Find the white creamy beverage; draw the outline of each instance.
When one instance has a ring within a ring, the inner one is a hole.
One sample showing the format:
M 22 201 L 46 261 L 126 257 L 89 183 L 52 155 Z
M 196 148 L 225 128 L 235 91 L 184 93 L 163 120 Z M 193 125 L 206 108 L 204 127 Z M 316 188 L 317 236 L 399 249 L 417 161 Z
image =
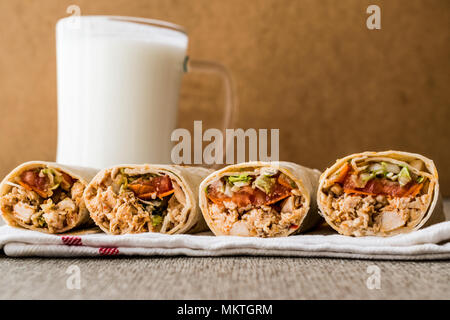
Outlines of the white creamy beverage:
M 170 163 L 170 134 L 175 129 L 179 91 L 188 41 L 187 35 L 179 30 L 174 30 L 164 27 L 116 19 L 111 17 L 84 16 L 75 19 L 69 18 L 60 20 L 57 25 L 58 131 L 58 144 L 57 161 L 66 164 L 101 168 L 121 163 Z

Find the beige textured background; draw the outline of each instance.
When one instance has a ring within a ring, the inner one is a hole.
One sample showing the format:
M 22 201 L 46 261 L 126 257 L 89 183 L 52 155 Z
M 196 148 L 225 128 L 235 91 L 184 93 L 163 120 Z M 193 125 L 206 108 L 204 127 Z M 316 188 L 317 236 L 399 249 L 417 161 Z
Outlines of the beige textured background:
M 190 36 L 189 56 L 201 59 L 217 60 L 229 67 L 236 80 L 240 104 L 237 127 L 250 128 L 280 128 L 281 159 L 294 161 L 322 169 L 345 154 L 367 150 L 398 149 L 422 153 L 434 159 L 438 166 L 444 193 L 450 197 L 450 71 L 450 0 L 417 1 L 313 0 L 101 0 L 77 1 L 53 0 L 0 0 L 0 149 L 0 177 L 20 162 L 33 159 L 54 160 L 56 144 L 56 83 L 54 27 L 57 19 L 66 16 L 66 6 L 77 3 L 84 14 L 111 14 L 148 17 L 171 21 L 186 26 Z M 191 127 L 193 119 L 201 119 L 209 126 L 219 126 L 222 95 L 218 78 L 187 74 L 183 81 L 180 107 L 182 116 L 180 126 Z M 382 30 L 370 31 L 365 27 L 366 9 L 369 4 L 379 4 L 382 9 Z

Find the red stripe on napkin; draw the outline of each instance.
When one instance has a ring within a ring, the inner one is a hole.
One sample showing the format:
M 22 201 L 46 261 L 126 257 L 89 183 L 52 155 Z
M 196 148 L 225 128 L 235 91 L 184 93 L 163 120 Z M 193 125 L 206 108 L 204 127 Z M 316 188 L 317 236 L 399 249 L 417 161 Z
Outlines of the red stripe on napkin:
M 99 248 L 99 254 L 102 255 L 118 255 L 119 253 L 119 249 L 116 247 L 103 247 Z
M 73 246 L 82 246 L 82 241 L 81 237 L 75 236 L 62 236 L 61 239 L 64 245 Z

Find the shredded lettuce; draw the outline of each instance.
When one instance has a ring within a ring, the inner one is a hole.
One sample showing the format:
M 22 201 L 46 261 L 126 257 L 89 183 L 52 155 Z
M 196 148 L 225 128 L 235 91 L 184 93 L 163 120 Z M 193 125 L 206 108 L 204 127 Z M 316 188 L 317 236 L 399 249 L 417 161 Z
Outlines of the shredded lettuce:
M 39 215 L 38 221 L 38 225 L 41 227 L 47 227 L 47 222 L 46 222 L 44 217 L 43 216 L 42 214 L 40 217 Z
M 52 170 L 48 168 L 43 168 L 45 169 L 41 169 L 41 172 L 46 175 L 53 173 L 52 172 Z
M 375 163 L 370 166 L 369 169 L 370 172 L 375 174 L 376 175 L 382 175 L 386 176 L 390 173 L 397 174 L 401 171 L 398 165 L 390 163 L 382 162 L 380 163 Z
M 151 217 L 152 221 L 152 225 L 155 227 L 161 224 L 163 220 L 162 216 L 158 215 L 152 215 Z
M 228 181 L 233 184 L 239 183 L 240 182 L 244 182 L 246 183 L 250 181 L 251 179 L 251 177 L 246 174 L 242 174 L 240 175 L 230 176 L 228 177 Z
M 269 194 L 271 191 L 276 181 L 276 179 L 274 178 L 270 178 L 269 176 L 263 175 L 261 175 L 257 177 L 254 183 L 257 188 L 263 191 L 267 194 Z
M 388 163 L 382 162 L 382 166 L 385 168 L 386 174 L 389 173 L 398 174 L 400 171 L 400 167 L 397 165 L 392 163 Z
M 368 181 L 376 177 L 376 176 L 381 177 L 385 177 L 393 181 L 397 180 L 398 176 L 400 172 L 401 171 L 399 166 L 395 164 L 384 162 L 380 162 L 382 163 L 375 163 L 369 166 L 368 171 L 364 178 L 363 178 L 363 182 L 365 178 Z
M 376 176 L 381 175 L 385 176 L 387 172 L 386 162 L 382 162 L 380 163 L 376 163 L 371 165 L 369 168 L 370 173 Z
M 41 169 L 40 173 L 44 174 L 44 175 L 48 176 L 49 180 L 54 184 L 51 186 L 50 185 L 50 190 L 54 190 L 58 188 L 60 185 L 62 181 L 62 177 L 60 173 L 59 175 L 54 169 L 50 168 L 43 168 L 45 169 Z
M 261 175 L 270 176 L 276 175 L 278 173 L 278 169 L 270 167 L 263 167 L 262 169 L 261 167 L 260 173 Z
M 373 173 L 362 173 L 360 176 L 361 180 L 366 183 L 367 182 L 371 180 L 376 177 L 376 174 L 372 172 Z
M 252 178 L 251 176 L 248 176 L 248 174 L 243 174 L 239 175 L 229 176 L 225 179 L 227 182 L 225 187 L 224 185 L 224 191 L 226 191 L 226 188 L 231 186 L 232 187 L 236 189 L 237 188 L 249 185 Z
M 411 176 L 407 167 L 402 167 L 402 168 L 398 176 L 398 180 L 401 186 L 405 186 L 407 184 L 412 180 L 411 177 Z
M 125 170 L 124 168 L 120 168 L 120 174 L 119 178 L 116 183 L 119 185 L 120 185 L 119 194 L 127 190 L 129 182 L 129 178 L 125 172 Z

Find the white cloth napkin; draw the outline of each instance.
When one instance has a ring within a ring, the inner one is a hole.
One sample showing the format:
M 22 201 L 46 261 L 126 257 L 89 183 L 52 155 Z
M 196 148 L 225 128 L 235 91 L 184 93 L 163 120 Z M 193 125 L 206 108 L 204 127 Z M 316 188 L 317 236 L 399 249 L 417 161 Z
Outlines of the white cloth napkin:
M 8 256 L 19 257 L 36 256 L 45 257 L 114 256 L 112 255 L 165 256 L 183 255 L 190 256 L 219 256 L 242 255 L 267 256 L 324 257 L 373 259 L 414 260 L 450 259 L 450 220 L 407 234 L 385 238 L 377 237 L 365 237 L 357 238 L 338 235 L 329 228 L 323 228 L 307 234 L 280 238 L 252 238 L 228 236 L 215 237 L 210 233 L 205 233 L 193 235 L 167 235 L 154 233 L 114 236 L 101 233 L 78 235 L 50 235 L 33 231 L 4 226 L 0 226 L 0 246 Z

